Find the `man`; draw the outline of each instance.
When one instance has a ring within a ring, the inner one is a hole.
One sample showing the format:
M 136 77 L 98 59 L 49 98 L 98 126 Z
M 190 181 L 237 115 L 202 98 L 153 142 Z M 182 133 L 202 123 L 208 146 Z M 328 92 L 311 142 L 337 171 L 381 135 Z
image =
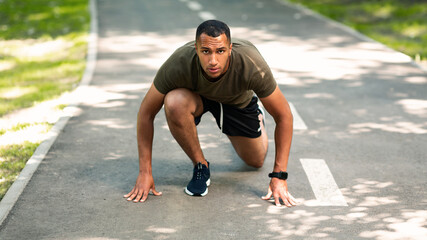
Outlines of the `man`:
M 216 20 L 208 20 L 199 25 L 196 32 L 196 41 L 188 43 L 175 51 L 159 70 L 152 85 L 141 104 L 137 121 L 137 136 L 139 159 L 139 173 L 133 190 L 124 196 L 129 201 L 144 202 L 150 192 L 157 196 L 163 194 L 156 191 L 151 169 L 153 133 L 153 120 L 163 105 L 170 131 L 178 143 L 194 164 L 193 177 L 185 189 L 185 193 L 194 196 L 206 196 L 210 182 L 209 162 L 205 159 L 199 143 L 196 126 L 200 121 L 202 115 L 208 111 L 213 114 L 221 131 L 226 134 L 237 153 L 244 162 L 250 166 L 257 168 L 262 167 L 267 153 L 268 140 L 264 126 L 263 113 L 257 102 L 259 98 L 267 111 L 272 115 L 276 123 L 275 134 L 275 143 L 276 147 L 275 162 L 267 194 L 263 199 L 274 197 L 275 204 L 280 206 L 280 198 L 286 206 L 291 206 L 297 203 L 288 191 L 287 182 L 287 166 L 292 137 L 293 125 L 293 118 L 288 103 L 278 87 L 268 66 L 258 51 L 250 42 L 241 40 L 231 40 L 229 27 L 224 23 Z

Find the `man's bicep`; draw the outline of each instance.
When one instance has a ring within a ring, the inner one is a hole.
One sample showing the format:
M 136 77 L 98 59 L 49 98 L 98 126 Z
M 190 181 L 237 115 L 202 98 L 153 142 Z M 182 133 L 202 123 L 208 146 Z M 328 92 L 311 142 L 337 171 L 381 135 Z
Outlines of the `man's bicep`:
M 292 114 L 288 103 L 285 97 L 281 91 L 278 86 L 277 86 L 275 90 L 268 96 L 260 99 L 267 112 L 271 114 L 275 120 L 279 119 L 279 118 L 288 116 Z
M 138 114 L 144 114 L 153 118 L 159 111 L 163 105 L 165 94 L 163 94 L 157 90 L 154 84 L 153 83 L 144 98 L 141 104 L 140 109 L 140 113 Z

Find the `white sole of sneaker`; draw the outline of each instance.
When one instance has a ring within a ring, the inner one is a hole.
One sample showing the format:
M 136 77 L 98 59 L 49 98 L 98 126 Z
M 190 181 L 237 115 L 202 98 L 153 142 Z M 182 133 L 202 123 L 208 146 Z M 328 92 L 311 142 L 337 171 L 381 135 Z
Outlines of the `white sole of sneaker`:
M 185 192 L 185 193 L 191 196 L 196 196 L 195 194 L 188 190 L 186 186 L 184 190 Z M 202 196 L 202 197 L 206 195 L 207 195 L 208 191 L 208 187 L 206 190 L 206 191 L 199 195 L 197 195 L 198 196 Z M 211 182 L 209 178 L 206 182 L 206 184 L 209 188 Z
M 188 190 L 186 187 L 184 190 L 186 194 L 187 194 L 191 196 L 202 196 L 202 197 L 206 196 L 208 192 L 208 188 L 207 187 L 206 191 L 199 195 L 196 195 Z

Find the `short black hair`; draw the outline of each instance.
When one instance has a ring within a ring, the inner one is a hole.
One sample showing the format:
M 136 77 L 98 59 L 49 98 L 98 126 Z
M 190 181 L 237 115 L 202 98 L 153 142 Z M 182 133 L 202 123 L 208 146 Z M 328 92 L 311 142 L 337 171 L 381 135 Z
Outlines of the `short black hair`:
M 230 30 L 228 26 L 224 22 L 217 20 L 207 20 L 199 25 L 196 32 L 196 41 L 199 39 L 201 34 L 204 33 L 211 37 L 217 37 L 221 35 L 221 34 L 225 34 L 227 38 L 229 43 L 231 43 L 231 39 Z

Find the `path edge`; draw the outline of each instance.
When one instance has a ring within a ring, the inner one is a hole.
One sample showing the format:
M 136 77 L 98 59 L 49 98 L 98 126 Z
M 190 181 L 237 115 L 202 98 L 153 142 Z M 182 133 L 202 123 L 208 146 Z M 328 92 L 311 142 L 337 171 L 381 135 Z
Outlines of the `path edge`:
M 48 133 L 46 138 L 38 147 L 32 156 L 27 162 L 25 167 L 21 172 L 18 177 L 6 193 L 0 203 L 0 227 L 2 225 L 17 201 L 36 170 L 47 154 L 60 133 L 67 123 L 69 119 L 75 115 L 78 102 L 72 103 L 65 108 L 62 115 Z M 98 29 L 97 9 L 96 0 L 89 0 L 89 10 L 91 19 L 90 22 L 90 29 L 88 39 L 88 45 L 85 70 L 79 85 L 73 92 L 79 92 L 79 90 L 89 85 L 92 79 L 96 65 L 97 53 Z

